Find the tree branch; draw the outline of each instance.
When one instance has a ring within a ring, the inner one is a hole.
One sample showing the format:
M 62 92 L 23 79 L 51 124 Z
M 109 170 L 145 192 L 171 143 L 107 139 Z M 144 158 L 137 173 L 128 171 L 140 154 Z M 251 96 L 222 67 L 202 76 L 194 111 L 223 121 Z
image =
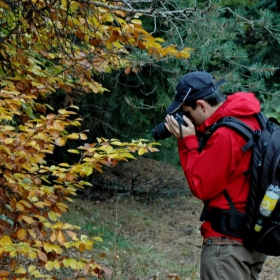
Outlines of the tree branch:
M 169 17 L 167 16 L 175 17 L 179 15 L 190 13 L 197 11 L 195 8 L 189 8 L 178 10 L 171 11 L 169 10 L 160 11 L 160 10 L 150 8 L 148 9 L 140 9 L 134 8 L 130 5 L 128 4 L 132 3 L 136 3 L 136 1 L 122 1 L 130 7 L 128 8 L 121 6 L 108 5 L 100 2 L 98 2 L 87 0 L 78 0 L 79 3 L 94 5 L 98 7 L 101 7 L 106 8 L 110 10 L 115 10 L 133 13 L 139 13 L 146 16 L 151 17 Z M 153 1 L 145 1 L 149 3 L 155 2 Z M 137 1 L 137 3 L 142 2 L 144 1 Z

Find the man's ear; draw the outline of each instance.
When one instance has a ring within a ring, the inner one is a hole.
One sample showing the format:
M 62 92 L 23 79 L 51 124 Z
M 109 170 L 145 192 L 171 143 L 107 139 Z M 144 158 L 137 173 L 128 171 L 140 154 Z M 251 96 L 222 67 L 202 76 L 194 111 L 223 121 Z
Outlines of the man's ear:
M 204 111 L 205 111 L 207 107 L 206 102 L 205 100 L 197 100 L 196 103 L 198 107 L 199 107 Z

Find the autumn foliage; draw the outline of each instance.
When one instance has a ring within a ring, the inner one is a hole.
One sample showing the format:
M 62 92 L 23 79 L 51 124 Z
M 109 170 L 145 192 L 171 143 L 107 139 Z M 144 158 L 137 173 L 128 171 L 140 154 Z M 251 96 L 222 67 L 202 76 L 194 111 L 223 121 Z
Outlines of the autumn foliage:
M 78 128 L 83 120 L 76 117 L 78 108 L 73 104 L 56 112 L 48 105 L 44 103 L 44 98 L 59 90 L 66 94 L 97 93 L 102 94 L 106 89 L 92 78 L 100 73 L 122 68 L 129 74 L 133 60 L 127 49 L 138 48 L 157 58 L 169 55 L 188 58 L 189 50 L 178 51 L 174 46 L 162 47 L 160 38 L 154 38 L 143 29 L 138 15 L 124 11 L 120 3 L 115 2 L 97 1 L 92 4 L 88 1 L 21 0 L 16 1 L 0 0 L 1 40 L 0 45 L 0 174 L 0 279 L 63 279 L 54 275 L 63 267 L 67 279 L 83 279 L 94 276 L 102 277 L 103 269 L 93 260 L 80 257 L 73 250 L 80 253 L 93 248 L 95 242 L 101 241 L 100 237 L 89 237 L 80 233 L 77 226 L 61 222 L 60 218 L 67 210 L 67 205 L 76 194 L 77 189 L 92 185 L 86 179 L 95 170 L 102 172 L 102 165 L 114 166 L 119 162 L 134 158 L 133 153 L 137 151 L 139 155 L 158 150 L 152 146 L 156 143 L 149 143 L 142 139 L 124 143 L 116 139 L 105 139 L 100 136 L 95 143 L 87 143 L 86 131 L 79 132 Z M 46 159 L 48 155 L 53 154 L 55 147 L 65 146 L 67 142 L 78 140 L 84 143 L 76 149 L 69 149 L 68 152 L 79 155 L 79 161 L 74 165 L 64 162 L 55 165 L 49 165 Z

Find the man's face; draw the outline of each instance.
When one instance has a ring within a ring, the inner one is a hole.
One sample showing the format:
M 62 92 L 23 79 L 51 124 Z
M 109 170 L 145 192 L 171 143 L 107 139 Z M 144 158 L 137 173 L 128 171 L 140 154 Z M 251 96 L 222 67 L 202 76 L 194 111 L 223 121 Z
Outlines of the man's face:
M 208 116 L 204 106 L 198 103 L 196 109 L 192 109 L 192 107 L 184 105 L 181 106 L 181 109 L 184 113 L 192 122 L 196 127 L 200 125 L 206 120 Z

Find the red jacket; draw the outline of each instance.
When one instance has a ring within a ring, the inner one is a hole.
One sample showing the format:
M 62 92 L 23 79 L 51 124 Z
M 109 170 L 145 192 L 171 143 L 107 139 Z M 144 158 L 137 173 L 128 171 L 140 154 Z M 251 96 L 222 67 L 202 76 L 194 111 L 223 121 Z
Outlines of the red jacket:
M 223 209 L 229 209 L 228 203 L 223 193 L 224 188 L 228 192 L 237 210 L 243 212 L 245 211 L 250 179 L 246 172 L 248 171 L 251 157 L 251 151 L 243 152 L 242 147 L 247 141 L 236 132 L 229 128 L 221 127 L 213 133 L 213 134 L 200 154 L 197 149 L 199 144 L 195 135 L 185 137 L 178 140 L 178 147 L 181 165 L 187 179 L 190 188 L 194 196 L 195 196 L 203 201 L 210 200 L 208 207 L 217 207 Z M 205 133 L 209 127 L 222 117 L 227 116 L 232 116 L 241 119 L 253 129 L 258 129 L 259 125 L 256 119 L 253 115 L 260 111 L 260 103 L 255 97 L 253 93 L 238 92 L 227 97 L 226 101 L 201 125 L 196 129 Z M 218 233 L 213 230 L 209 222 L 205 221 L 201 227 L 201 233 L 204 238 L 218 236 L 224 236 L 224 234 Z

